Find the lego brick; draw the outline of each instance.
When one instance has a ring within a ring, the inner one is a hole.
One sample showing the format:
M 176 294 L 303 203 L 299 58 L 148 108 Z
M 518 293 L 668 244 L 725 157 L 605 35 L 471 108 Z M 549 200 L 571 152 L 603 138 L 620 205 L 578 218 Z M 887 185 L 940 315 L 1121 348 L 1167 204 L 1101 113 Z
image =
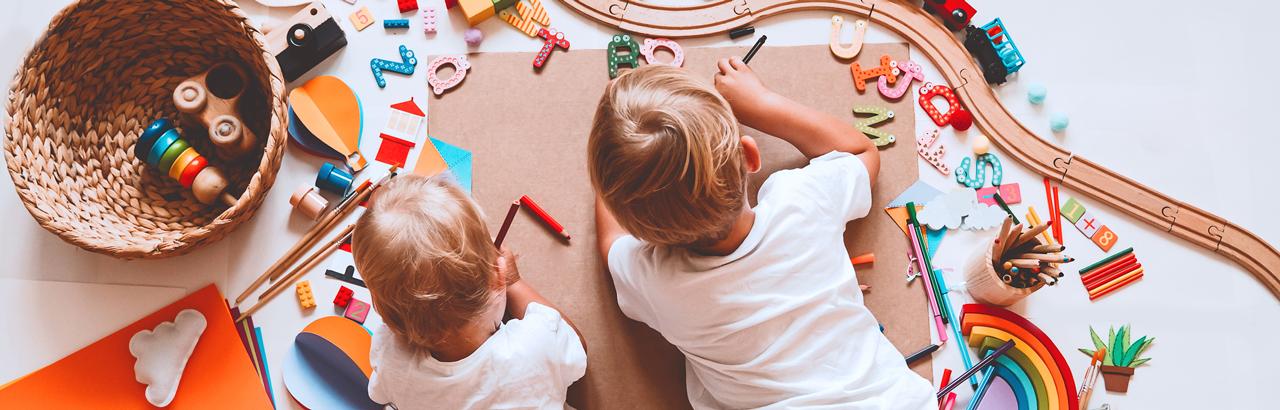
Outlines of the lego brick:
M 1082 215 L 1086 214 L 1087 211 L 1085 207 L 1073 198 L 1069 198 L 1067 202 L 1062 205 L 1060 209 L 1060 214 L 1065 217 L 1074 224 L 1080 219 Z
M 431 34 L 437 32 L 437 19 L 436 8 L 428 6 L 422 8 L 423 21 L 424 33 Z
M 374 23 L 375 19 L 373 15 L 367 7 L 362 7 L 348 16 L 352 24 L 357 31 L 361 31 Z
M 313 293 L 309 281 L 304 280 L 296 284 L 295 289 L 300 307 L 304 309 L 310 309 L 316 306 Z
M 398 8 L 401 13 L 407 13 L 418 9 L 418 4 L 417 0 L 397 0 Z
M 406 29 L 409 27 L 410 23 L 408 19 L 388 19 L 383 21 L 384 29 Z
M 365 322 L 371 306 L 367 303 L 357 299 L 351 298 L 348 303 L 344 312 L 343 316 L 356 322 L 362 324 Z
M 469 25 L 474 26 L 487 19 L 495 15 L 495 11 L 493 3 L 489 0 L 459 0 L 457 4 L 461 9 Z
M 1118 240 L 1117 236 L 1108 226 L 1102 226 L 1090 239 L 1101 249 L 1105 252 L 1109 252 Z
M 353 290 L 341 285 L 333 301 L 334 305 L 340 307 L 346 307 L 352 299 L 354 294 Z

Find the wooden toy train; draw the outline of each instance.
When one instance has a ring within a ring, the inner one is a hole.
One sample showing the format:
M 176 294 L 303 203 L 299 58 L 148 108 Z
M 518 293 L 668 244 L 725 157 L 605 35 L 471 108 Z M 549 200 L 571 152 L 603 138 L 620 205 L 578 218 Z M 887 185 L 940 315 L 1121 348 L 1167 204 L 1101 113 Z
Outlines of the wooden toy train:
M 991 84 L 1003 84 L 1009 75 L 1019 70 L 1025 62 L 1020 52 L 999 18 L 993 20 L 980 28 L 969 24 L 977 11 L 965 0 L 925 0 L 923 4 L 924 10 L 938 17 L 950 31 L 963 31 L 965 47 L 978 62 L 986 81 Z

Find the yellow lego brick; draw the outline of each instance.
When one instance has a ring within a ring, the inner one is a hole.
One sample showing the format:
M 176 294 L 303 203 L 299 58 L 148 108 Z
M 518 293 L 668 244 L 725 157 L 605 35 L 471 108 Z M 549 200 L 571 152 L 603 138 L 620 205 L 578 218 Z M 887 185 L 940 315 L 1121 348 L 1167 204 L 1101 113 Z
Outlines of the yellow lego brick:
M 301 308 L 306 309 L 314 308 L 316 305 L 309 281 L 301 281 L 295 287 L 298 299 L 298 302 Z
M 491 0 L 459 0 L 458 5 L 466 18 L 470 26 L 474 26 L 487 19 L 495 15 L 495 9 Z

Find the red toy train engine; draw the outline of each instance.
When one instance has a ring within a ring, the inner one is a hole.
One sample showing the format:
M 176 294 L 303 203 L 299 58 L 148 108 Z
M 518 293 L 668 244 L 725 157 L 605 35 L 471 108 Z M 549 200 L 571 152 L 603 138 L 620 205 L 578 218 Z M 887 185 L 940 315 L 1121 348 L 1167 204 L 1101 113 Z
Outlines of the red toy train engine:
M 924 0 L 923 7 L 926 11 L 937 16 L 943 21 L 945 26 L 952 31 L 959 31 L 967 27 L 977 11 L 964 0 Z

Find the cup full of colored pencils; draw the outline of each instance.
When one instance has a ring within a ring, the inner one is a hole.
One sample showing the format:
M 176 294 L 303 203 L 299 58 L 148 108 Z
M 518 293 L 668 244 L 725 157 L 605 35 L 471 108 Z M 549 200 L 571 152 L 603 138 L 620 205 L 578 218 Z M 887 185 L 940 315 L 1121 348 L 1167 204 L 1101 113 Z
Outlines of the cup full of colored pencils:
M 1065 246 L 1044 242 L 1041 233 L 1049 228 L 1050 224 L 1041 224 L 1025 228 L 1020 224 L 1014 224 L 1011 219 L 1006 219 L 999 233 L 990 246 L 982 246 L 966 264 L 965 272 L 968 292 L 978 302 L 999 306 L 1008 306 L 1027 296 L 1046 285 L 1054 286 L 1063 275 L 1059 265 L 1075 260 L 1064 253 Z

